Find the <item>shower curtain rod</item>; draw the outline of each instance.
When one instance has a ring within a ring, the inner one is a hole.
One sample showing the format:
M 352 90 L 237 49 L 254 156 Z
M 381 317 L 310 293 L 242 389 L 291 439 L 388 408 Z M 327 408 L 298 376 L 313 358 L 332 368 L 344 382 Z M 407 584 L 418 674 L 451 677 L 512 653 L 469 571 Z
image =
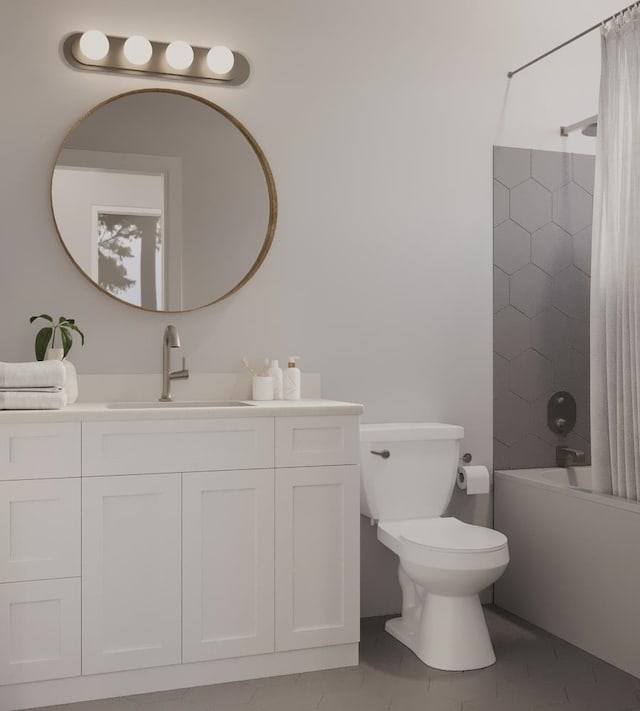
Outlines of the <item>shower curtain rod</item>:
M 631 9 L 640 5 L 640 0 L 637 1 L 608 17 L 584 31 L 523 65 L 516 69 L 507 73 L 509 79 L 519 72 L 545 58 L 562 48 L 570 44 L 595 30 L 616 17 Z

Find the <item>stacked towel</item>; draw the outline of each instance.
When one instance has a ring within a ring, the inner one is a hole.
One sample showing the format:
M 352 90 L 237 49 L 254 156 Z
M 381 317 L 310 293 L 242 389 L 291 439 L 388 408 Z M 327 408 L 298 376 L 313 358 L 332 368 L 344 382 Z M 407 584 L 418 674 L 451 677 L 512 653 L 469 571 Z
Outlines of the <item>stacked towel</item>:
M 66 395 L 63 389 L 66 377 L 66 369 L 61 361 L 50 360 L 44 361 L 21 363 L 6 363 L 0 362 L 0 409 L 62 409 L 66 404 Z

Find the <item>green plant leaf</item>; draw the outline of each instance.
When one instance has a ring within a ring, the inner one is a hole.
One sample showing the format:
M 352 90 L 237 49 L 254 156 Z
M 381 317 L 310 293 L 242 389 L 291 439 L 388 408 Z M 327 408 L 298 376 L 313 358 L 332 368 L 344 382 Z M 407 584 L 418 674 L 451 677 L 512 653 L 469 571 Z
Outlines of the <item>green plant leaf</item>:
M 71 347 L 73 342 L 72 337 L 68 329 L 64 326 L 60 326 L 59 328 L 63 349 L 63 358 L 65 358 Z
M 83 333 L 75 324 L 75 322 L 70 320 L 69 322 L 70 326 L 69 327 L 80 335 L 81 339 L 81 343 L 84 347 L 85 337 Z
M 39 318 L 43 318 L 49 321 L 49 322 L 53 322 L 53 321 L 52 317 L 47 314 L 39 314 L 41 315 L 37 315 L 31 316 L 29 322 L 32 323 L 37 319 Z
M 37 334 L 35 340 L 35 349 L 36 359 L 40 361 L 44 360 L 47 347 L 53 336 L 53 327 L 43 327 Z

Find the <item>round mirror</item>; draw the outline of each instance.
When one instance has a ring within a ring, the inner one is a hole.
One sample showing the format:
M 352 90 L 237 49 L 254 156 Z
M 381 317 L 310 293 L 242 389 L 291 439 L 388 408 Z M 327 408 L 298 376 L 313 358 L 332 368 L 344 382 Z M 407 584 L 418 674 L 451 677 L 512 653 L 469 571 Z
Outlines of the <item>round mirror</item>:
M 265 156 L 245 127 L 225 110 L 199 97 L 174 90 L 147 89 L 118 95 L 95 107 L 72 128 L 60 149 L 52 175 L 51 197 L 54 220 L 63 245 L 78 268 L 100 289 L 123 302 L 146 310 L 175 312 L 192 310 L 214 303 L 234 293 L 250 279 L 264 260 L 274 236 L 277 204 L 274 180 Z

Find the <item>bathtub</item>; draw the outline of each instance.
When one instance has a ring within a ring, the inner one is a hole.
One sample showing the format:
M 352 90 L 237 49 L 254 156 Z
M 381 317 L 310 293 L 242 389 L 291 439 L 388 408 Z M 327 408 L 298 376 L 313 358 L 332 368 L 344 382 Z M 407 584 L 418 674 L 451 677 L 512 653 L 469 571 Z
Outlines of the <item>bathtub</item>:
M 494 527 L 508 536 L 511 559 L 508 568 L 495 586 L 494 597 L 496 605 L 640 678 L 640 504 L 606 495 L 591 493 L 591 467 L 498 471 L 494 472 Z

